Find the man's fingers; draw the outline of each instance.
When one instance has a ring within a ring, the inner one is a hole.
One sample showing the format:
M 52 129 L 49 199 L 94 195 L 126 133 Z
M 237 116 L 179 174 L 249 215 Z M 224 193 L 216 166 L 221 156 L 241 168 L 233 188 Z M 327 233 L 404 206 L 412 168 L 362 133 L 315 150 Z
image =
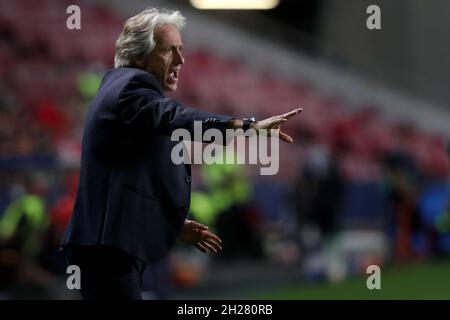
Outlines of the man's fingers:
M 205 253 L 207 252 L 207 249 L 198 242 L 194 245 L 194 246 L 202 252 Z
M 290 118 L 299 113 L 304 109 L 302 108 L 298 108 L 296 109 L 295 109 L 289 112 L 282 115 L 280 116 L 283 118 L 289 119 Z
M 279 133 L 279 138 L 284 141 L 290 143 L 294 142 L 293 141 L 293 138 L 286 134 L 280 130 Z
M 210 238 L 214 239 L 217 243 L 221 243 L 222 241 L 218 236 L 208 231 L 203 231 L 203 235 L 204 239 L 209 238 Z
M 208 228 L 208 226 L 201 224 L 193 220 L 190 220 L 188 223 L 194 228 L 196 228 L 202 230 L 207 230 Z
M 210 238 L 206 238 L 205 240 L 204 238 L 204 242 L 206 242 L 210 244 L 216 248 L 217 250 L 221 250 L 222 248 L 220 244 L 216 241 Z
M 289 121 L 287 120 L 303 110 L 303 108 L 298 108 L 284 114 L 279 115 L 271 117 L 267 119 L 263 120 L 258 124 L 258 128 L 263 129 L 269 129 L 278 126 L 287 121 Z
M 211 244 L 206 241 L 202 241 L 201 243 L 200 241 L 200 245 L 201 245 L 211 252 L 217 253 L 217 252 L 219 249 L 215 246 Z
M 196 243 L 195 246 L 197 248 L 204 253 L 207 253 L 208 251 L 216 253 L 222 248 L 219 249 L 218 247 L 211 244 L 205 241 L 200 241 Z
M 271 123 L 270 127 L 277 126 L 278 126 L 283 123 L 287 121 L 287 119 L 285 118 L 275 118 Z
M 281 140 L 286 142 L 291 143 L 294 141 L 293 138 L 288 135 L 280 130 L 279 127 L 280 126 L 275 126 L 275 128 L 271 129 L 269 133 L 269 136 L 272 137 L 277 137 Z

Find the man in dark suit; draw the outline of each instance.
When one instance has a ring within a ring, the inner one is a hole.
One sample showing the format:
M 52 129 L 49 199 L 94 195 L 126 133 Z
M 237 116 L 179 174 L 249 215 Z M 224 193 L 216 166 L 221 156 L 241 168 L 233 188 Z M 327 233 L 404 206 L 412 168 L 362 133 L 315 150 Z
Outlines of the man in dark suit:
M 171 160 L 171 150 L 179 141 L 171 141 L 171 132 L 182 127 L 193 134 L 194 121 L 203 121 L 203 130 L 214 128 L 223 132 L 228 128 L 277 129 L 281 140 L 292 142 L 292 138 L 279 131 L 279 125 L 297 113 L 300 109 L 261 121 L 239 120 L 232 117 L 207 112 L 186 107 L 166 97 L 164 91 L 176 91 L 181 67 L 184 63 L 180 30 L 184 24 L 184 17 L 178 12 L 147 9 L 127 21 L 116 43 L 115 69 L 107 72 L 96 95 L 91 103 L 86 117 L 83 135 L 79 186 L 72 217 L 61 244 L 69 265 L 78 265 L 81 271 L 81 293 L 84 299 L 116 298 L 121 299 L 140 299 L 141 280 L 146 263 L 156 262 L 166 254 L 177 238 L 196 247 L 203 252 L 218 252 L 221 248 L 221 240 L 205 226 L 186 218 L 190 203 L 191 173 L 189 164 L 174 164 Z

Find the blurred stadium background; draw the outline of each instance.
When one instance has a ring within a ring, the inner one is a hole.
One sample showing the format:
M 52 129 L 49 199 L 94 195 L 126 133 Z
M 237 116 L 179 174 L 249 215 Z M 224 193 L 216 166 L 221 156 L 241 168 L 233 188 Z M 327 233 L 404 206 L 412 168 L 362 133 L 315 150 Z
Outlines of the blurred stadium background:
M 66 289 L 65 265 L 58 244 L 71 213 L 77 182 L 83 117 L 105 71 L 112 67 L 115 41 L 126 18 L 149 6 L 179 9 L 188 18 L 184 38 L 186 63 L 181 74 L 180 88 L 172 97 L 185 104 L 239 117 L 253 115 L 259 119 L 302 105 L 305 111 L 285 128 L 295 139 L 295 145 L 280 145 L 280 173 L 274 176 L 260 176 L 258 166 L 194 166 L 191 217 L 211 226 L 223 239 L 224 249 L 220 256 L 204 255 L 179 244 L 166 260 L 147 268 L 144 284 L 144 299 L 258 299 L 450 299 L 450 187 L 449 182 L 450 92 L 447 87 L 450 67 L 450 44 L 448 40 L 450 3 L 445 0 L 419 1 L 410 0 L 376 1 L 381 9 L 381 30 L 368 30 L 366 8 L 373 2 L 364 0 L 282 0 L 273 10 L 197 10 L 187 1 L 130 1 L 2 0 L 0 4 L 0 299 L 76 299 L 78 295 Z M 366 289 L 366 267 L 371 264 L 381 265 L 382 290 Z M 66 9 L 71 3 L 81 7 L 81 30 L 68 30 Z

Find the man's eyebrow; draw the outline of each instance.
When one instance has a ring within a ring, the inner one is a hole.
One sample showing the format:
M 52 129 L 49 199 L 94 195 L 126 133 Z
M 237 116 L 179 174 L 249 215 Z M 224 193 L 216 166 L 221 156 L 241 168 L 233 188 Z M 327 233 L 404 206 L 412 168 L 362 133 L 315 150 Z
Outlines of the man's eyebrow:
M 174 44 L 172 45 L 167 46 L 167 48 L 175 49 L 180 48 L 182 49 L 183 48 L 183 44 L 180 45 Z

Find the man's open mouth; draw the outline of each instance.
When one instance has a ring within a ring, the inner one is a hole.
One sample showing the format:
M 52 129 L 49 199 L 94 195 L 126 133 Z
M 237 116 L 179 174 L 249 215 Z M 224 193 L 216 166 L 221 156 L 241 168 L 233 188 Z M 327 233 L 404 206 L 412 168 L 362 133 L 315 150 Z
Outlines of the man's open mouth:
M 174 80 L 178 80 L 178 74 L 179 72 L 175 70 L 173 71 L 168 75 Z

